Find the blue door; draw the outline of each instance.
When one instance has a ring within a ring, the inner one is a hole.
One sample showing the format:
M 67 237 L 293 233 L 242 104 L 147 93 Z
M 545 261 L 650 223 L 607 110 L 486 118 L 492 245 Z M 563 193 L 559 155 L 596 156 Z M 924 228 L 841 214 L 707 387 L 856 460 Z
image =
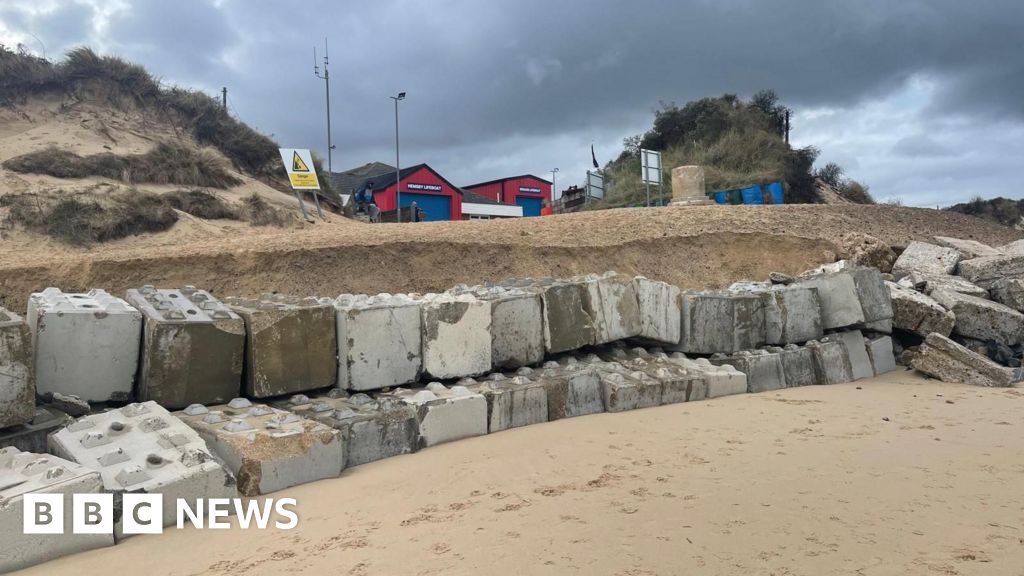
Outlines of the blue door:
M 425 212 L 425 221 L 445 221 L 450 220 L 451 212 L 451 199 L 449 196 L 426 194 L 421 194 L 402 192 L 400 198 L 400 203 L 401 207 L 406 207 L 415 202 L 420 210 Z
M 543 198 L 538 198 L 523 196 L 517 196 L 516 200 L 516 204 L 522 207 L 523 211 L 523 216 L 526 217 L 540 216 L 543 203 Z

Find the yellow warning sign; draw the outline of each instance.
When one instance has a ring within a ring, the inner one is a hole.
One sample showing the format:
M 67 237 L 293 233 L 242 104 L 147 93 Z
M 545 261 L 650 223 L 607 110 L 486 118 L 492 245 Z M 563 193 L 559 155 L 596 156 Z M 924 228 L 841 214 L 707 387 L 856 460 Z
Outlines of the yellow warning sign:
M 318 189 L 320 188 L 311 154 L 308 149 L 297 149 L 281 148 L 280 150 L 282 161 L 288 175 L 290 183 L 293 189 Z
M 292 172 L 308 172 L 311 170 L 308 166 L 303 160 L 296 150 L 293 152 L 292 167 Z

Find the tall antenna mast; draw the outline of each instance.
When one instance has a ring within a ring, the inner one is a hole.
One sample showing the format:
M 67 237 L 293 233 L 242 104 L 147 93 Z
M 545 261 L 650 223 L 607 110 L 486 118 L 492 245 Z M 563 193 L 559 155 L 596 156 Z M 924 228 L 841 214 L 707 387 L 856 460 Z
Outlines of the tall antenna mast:
M 335 147 L 332 143 L 331 126 L 331 118 L 329 68 L 329 61 L 327 39 L 325 36 L 325 55 L 323 58 L 323 74 L 321 75 L 319 68 L 316 48 L 314 45 L 314 75 L 318 78 L 324 80 L 326 92 L 326 110 L 327 132 L 328 166 L 328 171 L 333 173 L 332 152 Z

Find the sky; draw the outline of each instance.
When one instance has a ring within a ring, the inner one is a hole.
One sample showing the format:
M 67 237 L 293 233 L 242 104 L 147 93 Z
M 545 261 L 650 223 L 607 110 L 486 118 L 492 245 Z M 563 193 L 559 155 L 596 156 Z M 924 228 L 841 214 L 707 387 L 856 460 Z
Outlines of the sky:
M 141 63 L 164 82 L 217 94 L 226 85 L 231 113 L 288 147 L 312 148 L 327 158 L 324 82 L 314 77 L 314 45 L 322 61 L 326 37 L 330 55 L 333 168 L 339 171 L 373 161 L 395 163 L 395 110 L 390 96 L 407 92 L 400 106 L 401 165 L 428 163 L 457 186 L 527 173 L 549 178 L 557 166 L 558 189 L 584 181 L 592 146 L 601 165 L 619 155 L 623 138 L 647 131 L 659 105 L 730 93 L 747 97 L 764 88 L 774 89 L 793 111 L 792 144 L 820 148 L 819 164 L 838 162 L 850 177 L 867 184 L 876 199 L 912 206 L 944 206 L 979 196 L 1024 198 L 1024 189 L 1016 184 L 1024 156 L 1024 3 L 1019 0 L 770 0 L 475 0 L 278 1 L 264 0 L 0 0 L 0 43 L 58 59 L 70 48 L 83 45 Z

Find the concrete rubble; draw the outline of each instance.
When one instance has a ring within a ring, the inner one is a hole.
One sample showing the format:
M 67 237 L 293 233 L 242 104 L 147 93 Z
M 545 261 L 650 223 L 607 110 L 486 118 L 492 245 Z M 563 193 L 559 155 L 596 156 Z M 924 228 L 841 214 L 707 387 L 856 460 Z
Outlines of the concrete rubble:
M 930 334 L 911 362 L 912 367 L 920 372 L 945 382 L 960 383 L 990 387 L 1009 387 L 1015 380 L 1013 370 L 999 365 L 985 357 L 975 353 L 939 334 Z
M 956 322 L 956 317 L 954 313 L 941 306 L 938 302 L 926 295 L 892 282 L 887 282 L 894 312 L 894 318 L 893 323 L 895 328 L 925 337 L 931 333 L 938 333 L 944 336 L 950 335 Z
M 651 341 L 670 344 L 679 344 L 681 335 L 681 291 L 675 286 L 662 282 L 651 280 L 644 277 L 635 277 L 634 282 L 639 306 L 640 326 L 639 337 Z
M 68 426 L 49 436 L 49 452 L 98 471 L 105 491 L 117 493 L 130 492 L 159 493 L 167 503 L 183 498 L 194 511 L 199 500 L 217 497 L 229 498 L 237 496 L 234 478 L 211 454 L 206 444 L 195 432 L 154 401 L 133 404 L 77 419 Z M 163 506 L 163 526 L 174 524 L 176 517 L 175 506 Z M 115 536 L 121 538 L 121 522 L 115 522 Z
M 425 373 L 435 378 L 446 379 L 478 375 L 488 372 L 492 367 L 491 344 L 491 302 L 478 299 L 471 295 L 429 294 L 424 296 L 421 304 L 423 368 Z
M 0 448 L 13 447 L 25 452 L 43 453 L 48 450 L 48 436 L 52 433 L 65 427 L 73 420 L 70 416 L 50 406 L 41 405 L 35 407 L 33 416 L 27 423 L 0 429 Z
M 953 332 L 962 336 L 984 341 L 993 340 L 1010 346 L 1024 342 L 1024 315 L 1009 307 L 992 301 L 945 290 L 937 290 L 931 294 L 937 303 L 953 312 L 956 317 Z
M 384 396 L 373 398 L 364 393 L 349 394 L 340 388 L 334 388 L 326 393 L 310 397 L 303 394 L 293 395 L 289 399 L 276 402 L 273 406 L 322 423 L 341 431 L 346 443 L 346 467 L 351 467 L 399 455 L 412 453 L 418 450 L 419 432 L 416 412 L 413 407 L 392 397 Z
M 906 248 L 893 265 L 892 274 L 898 279 L 913 272 L 918 272 L 937 275 L 952 275 L 962 257 L 961 253 L 955 249 L 919 241 L 912 241 Z
M 467 387 L 470 391 L 483 395 L 487 403 L 487 412 L 488 434 L 517 427 L 548 422 L 548 400 L 547 391 L 543 383 L 530 377 L 535 374 L 531 368 L 525 367 L 517 371 L 514 376 L 509 377 L 501 373 L 493 373 L 480 382 L 470 379 L 461 380 L 459 384 Z
M 746 350 L 730 355 L 717 354 L 708 359 L 712 364 L 721 365 L 728 364 L 747 375 L 747 392 L 754 393 L 777 390 L 787 387 L 786 377 L 780 354 L 770 352 L 766 350 Z
M 982 288 L 989 289 L 998 281 L 1002 279 L 1024 279 L 1024 253 L 1013 253 L 1001 256 L 981 257 L 962 261 L 959 270 L 959 275 Z
M 988 297 L 988 291 L 958 276 L 929 274 L 913 272 L 897 281 L 899 285 L 922 292 L 927 295 L 938 289 L 944 289 L 984 298 Z
M 956 250 L 961 254 L 963 259 L 970 259 L 978 257 L 993 256 L 1003 255 L 1003 253 L 1000 249 L 992 247 L 974 240 L 953 238 L 952 237 L 936 236 L 933 239 L 935 244 Z
M 335 300 L 338 352 L 338 386 L 355 391 L 367 391 L 408 384 L 418 380 L 422 371 L 422 322 L 419 302 L 407 295 L 380 294 L 373 296 L 343 294 Z
M 0 306 L 0 428 L 25 424 L 34 417 L 36 387 L 35 382 L 31 335 L 28 326 L 22 318 Z
M 418 447 L 423 448 L 443 443 L 488 434 L 488 403 L 483 395 L 458 384 L 449 388 L 438 382 L 432 382 L 424 388 L 418 389 L 400 388 L 385 394 L 391 396 L 415 409 L 419 428 Z
M 990 291 L 992 299 L 1019 312 L 1024 312 L 1024 280 L 1013 278 L 1004 278 L 994 282 Z
M 3 552 L 0 556 L 0 573 L 8 573 L 63 556 L 114 545 L 113 534 L 72 534 L 73 495 L 102 492 L 102 484 L 99 473 L 83 466 L 52 455 L 27 452 L 11 447 L 0 449 L 0 538 Z M 23 529 L 24 499 L 25 494 L 40 494 L 63 495 L 63 534 L 26 534 Z
M 245 394 L 255 398 L 265 398 L 334 386 L 337 376 L 337 346 L 335 309 L 330 299 L 299 298 L 276 294 L 264 294 L 259 299 L 227 298 L 223 301 L 244 321 L 246 330 L 243 382 Z
M 764 303 L 759 295 L 748 293 L 739 293 L 735 291 L 711 292 L 688 291 L 682 294 L 682 336 L 677 350 L 689 354 L 730 353 L 757 348 L 766 344 L 766 332 Z
M 127 291 L 127 301 L 141 312 L 144 318 L 141 356 L 137 394 L 139 401 L 154 400 L 166 408 L 179 409 L 194 403 L 209 404 L 225 402 L 239 394 L 245 347 L 245 327 L 242 319 L 208 292 L 188 286 L 182 289 L 157 289 L 151 286 Z
M 254 497 L 317 480 L 338 477 L 345 465 L 345 443 L 340 431 L 319 422 L 301 417 L 296 414 L 262 404 L 255 404 L 245 398 L 234 398 L 228 404 L 208 406 L 194 404 L 175 414 L 196 432 L 237 478 L 238 491 L 242 496 Z

